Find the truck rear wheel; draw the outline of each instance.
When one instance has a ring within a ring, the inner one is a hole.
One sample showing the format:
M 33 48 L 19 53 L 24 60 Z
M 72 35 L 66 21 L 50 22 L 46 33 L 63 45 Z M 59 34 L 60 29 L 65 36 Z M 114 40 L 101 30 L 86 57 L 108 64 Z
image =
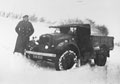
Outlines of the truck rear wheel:
M 72 50 L 68 48 L 64 50 L 63 50 L 60 55 L 57 56 L 55 66 L 56 70 L 60 71 L 63 70 L 71 69 L 74 65 L 76 62 L 77 64 L 77 53 L 76 55 L 75 51 Z
M 98 54 L 94 60 L 96 65 L 100 66 L 104 66 L 106 64 L 107 58 L 107 57 L 101 54 L 99 56 Z
M 102 45 L 100 48 L 100 51 L 97 52 L 97 55 L 94 61 L 95 61 L 95 65 L 96 64 L 99 66 L 104 66 L 106 64 L 107 58 L 108 56 L 109 58 L 109 51 L 106 45 Z

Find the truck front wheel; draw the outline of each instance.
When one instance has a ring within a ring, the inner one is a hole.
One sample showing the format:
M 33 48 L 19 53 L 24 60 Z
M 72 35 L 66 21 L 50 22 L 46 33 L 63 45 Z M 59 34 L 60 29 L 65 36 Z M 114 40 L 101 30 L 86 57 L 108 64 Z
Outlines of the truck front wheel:
M 72 50 L 68 48 L 68 49 L 63 50 L 60 55 L 57 56 L 55 66 L 56 70 L 60 71 L 63 70 L 71 69 L 77 61 L 77 54 L 75 53 L 76 52 Z

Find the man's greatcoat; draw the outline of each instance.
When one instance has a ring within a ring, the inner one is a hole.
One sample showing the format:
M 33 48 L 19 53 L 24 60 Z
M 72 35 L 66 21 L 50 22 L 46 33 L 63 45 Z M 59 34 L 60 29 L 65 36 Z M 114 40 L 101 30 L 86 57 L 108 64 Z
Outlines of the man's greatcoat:
M 24 49 L 25 49 L 27 44 L 29 41 L 29 37 L 33 34 L 34 30 L 33 26 L 32 25 L 29 21 L 20 21 L 16 27 L 15 29 L 18 35 L 15 48 L 14 52 L 18 52 L 23 54 L 24 53 Z

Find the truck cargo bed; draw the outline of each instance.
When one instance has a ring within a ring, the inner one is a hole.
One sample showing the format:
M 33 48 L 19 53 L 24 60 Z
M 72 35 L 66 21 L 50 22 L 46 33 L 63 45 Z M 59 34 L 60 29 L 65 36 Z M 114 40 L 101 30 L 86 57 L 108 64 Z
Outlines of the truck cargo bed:
M 105 45 L 106 45 L 110 51 L 111 50 L 114 48 L 114 37 L 106 36 L 91 36 L 91 40 L 93 47 L 97 46 L 100 45 L 98 46 Z

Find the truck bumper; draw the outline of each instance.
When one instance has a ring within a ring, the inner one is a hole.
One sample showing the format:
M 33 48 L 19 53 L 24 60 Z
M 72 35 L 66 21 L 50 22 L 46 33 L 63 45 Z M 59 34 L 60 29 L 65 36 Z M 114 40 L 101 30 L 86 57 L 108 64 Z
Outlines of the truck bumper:
M 25 50 L 25 54 L 24 52 L 25 55 L 28 54 L 36 55 L 46 57 L 56 57 L 56 54 L 48 53 L 38 52 Z

